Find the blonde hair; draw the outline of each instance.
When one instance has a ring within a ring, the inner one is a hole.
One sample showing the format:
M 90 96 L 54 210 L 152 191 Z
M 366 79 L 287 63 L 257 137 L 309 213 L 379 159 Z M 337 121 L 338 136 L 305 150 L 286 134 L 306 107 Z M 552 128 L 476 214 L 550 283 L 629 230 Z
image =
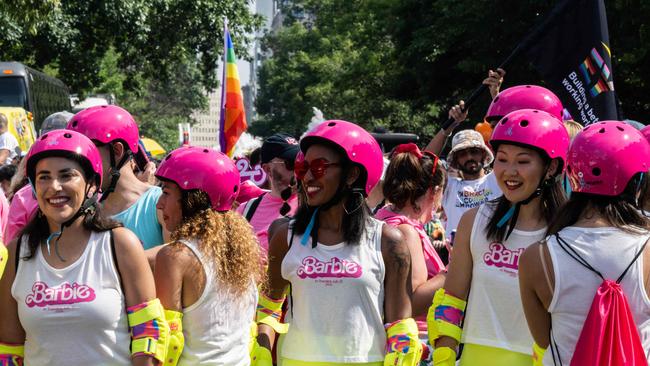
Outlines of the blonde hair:
M 240 215 L 234 211 L 218 212 L 211 209 L 207 209 L 199 212 L 183 222 L 179 228 L 172 234 L 172 238 L 177 241 L 181 239 L 196 239 L 198 243 L 198 249 L 212 262 L 217 281 L 235 295 L 241 295 L 247 292 L 251 287 L 252 282 L 258 283 L 262 282 L 264 273 L 262 269 L 259 244 L 256 237 L 247 221 Z
M 572 120 L 565 120 L 563 123 L 569 135 L 571 142 L 579 132 L 584 128 L 579 122 Z

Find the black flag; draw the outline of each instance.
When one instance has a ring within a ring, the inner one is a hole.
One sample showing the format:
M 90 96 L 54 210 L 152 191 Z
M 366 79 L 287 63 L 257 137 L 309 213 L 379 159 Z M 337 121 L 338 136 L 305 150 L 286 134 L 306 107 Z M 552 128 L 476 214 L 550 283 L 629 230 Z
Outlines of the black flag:
M 532 62 L 542 75 L 551 90 L 556 93 L 573 118 L 586 126 L 600 120 L 618 120 L 618 115 L 613 80 L 607 21 L 604 0 L 564 0 L 558 6 L 563 10 L 554 15 L 547 26 L 529 46 L 527 53 Z

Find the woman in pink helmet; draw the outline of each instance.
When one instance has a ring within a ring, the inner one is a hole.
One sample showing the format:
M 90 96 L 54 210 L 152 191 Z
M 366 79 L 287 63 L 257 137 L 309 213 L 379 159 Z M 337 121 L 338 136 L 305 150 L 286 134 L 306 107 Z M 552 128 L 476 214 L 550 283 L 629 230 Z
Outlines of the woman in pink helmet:
M 278 346 L 278 365 L 340 365 L 344 364 L 377 365 L 387 364 L 412 365 L 419 361 L 422 348 L 417 338 L 417 326 L 411 316 L 410 290 L 408 284 L 411 258 L 400 231 L 371 217 L 364 199 L 381 177 L 383 164 L 380 146 L 367 131 L 350 122 L 333 120 L 323 122 L 307 133 L 299 143 L 305 158 L 296 161 L 295 170 L 300 190 L 307 196 L 305 202 L 301 202 L 293 220 L 278 227 L 270 243 L 268 281 L 260 296 L 257 315 L 260 348 L 256 356 L 257 365 L 270 365 L 270 352 L 277 333 L 283 333 Z M 287 294 L 289 298 L 283 324 L 282 305 Z
M 158 168 L 156 176 L 163 184 L 163 193 L 158 202 L 158 208 L 162 211 L 166 227 L 173 233 L 173 243 L 164 247 L 158 254 L 156 260 L 156 287 L 172 329 L 168 360 L 184 365 L 249 365 L 250 324 L 254 318 L 257 299 L 256 285 L 261 276 L 259 245 L 253 232 L 245 219 L 230 209 L 239 192 L 240 182 L 239 172 L 232 160 L 225 155 L 212 149 L 196 147 L 183 147 L 170 152 Z
M 551 91 L 543 87 L 535 85 L 519 85 L 502 90 L 492 101 L 484 119 L 494 125 L 506 115 L 512 112 L 523 109 L 534 109 L 547 112 L 559 120 L 563 121 L 563 107 L 559 98 Z
M 436 292 L 427 318 L 430 343 L 436 347 L 433 357 L 435 365 L 455 365 L 457 343 L 465 343 L 459 365 L 531 365 L 533 341 L 525 321 L 518 289 L 519 258 L 526 248 L 544 237 L 548 223 L 564 200 L 563 191 L 557 177 L 562 173 L 569 143 L 568 132 L 557 118 L 543 111 L 524 109 L 506 115 L 496 126 L 490 142 L 495 153 L 494 173 L 503 194 L 500 198 L 465 213 L 461 219 L 455 239 L 454 250 L 444 288 Z
M 141 181 L 134 172 L 132 165 L 133 161 L 147 160 L 146 154 L 139 144 L 139 131 L 136 121 L 130 113 L 122 108 L 114 105 L 89 107 L 74 115 L 68 124 L 67 128 L 83 134 L 93 141 L 98 148 L 103 162 L 104 174 L 104 180 L 101 189 L 102 194 L 100 201 L 105 212 L 137 235 L 146 251 L 148 259 L 152 265 L 155 261 L 155 256 L 161 245 L 167 241 L 169 234 L 162 226 L 163 221 L 156 209 L 156 203 L 162 192 L 160 188 Z
M 588 350 L 578 345 L 584 327 L 597 290 L 603 279 L 616 280 L 627 299 L 636 330 L 621 336 L 616 342 L 617 349 L 622 350 L 620 343 L 629 342 L 636 336 L 642 345 L 639 364 L 631 361 L 636 356 L 629 351 L 625 356 L 627 365 L 647 364 L 647 356 L 650 352 L 650 299 L 650 250 L 646 244 L 650 236 L 650 224 L 638 210 L 638 199 L 650 168 L 650 146 L 641 133 L 625 122 L 607 121 L 590 125 L 575 137 L 568 154 L 567 169 L 573 192 L 568 202 L 556 215 L 549 226 L 547 239 L 528 248 L 521 257 L 522 268 L 520 275 L 521 296 L 529 326 L 538 348 L 545 349 L 550 345 L 539 364 L 548 365 L 623 365 L 613 357 L 604 363 L 589 358 L 597 356 L 600 350 L 592 345 Z M 603 333 L 593 329 L 591 333 L 598 337 L 606 337 Z M 620 324 L 610 324 L 614 328 L 623 329 Z M 608 311 L 603 302 L 602 313 Z M 616 313 L 620 309 L 609 309 Z
M 414 143 L 398 145 L 392 152 L 389 165 L 384 178 L 383 193 L 390 204 L 376 212 L 375 217 L 397 227 L 403 234 L 410 251 L 412 264 L 411 275 L 411 286 L 413 290 L 412 303 L 413 314 L 417 321 L 421 339 L 427 340 L 426 315 L 427 311 L 436 290 L 442 287 L 445 279 L 446 268 L 432 244 L 425 230 L 423 225 L 431 220 L 434 213 L 440 208 L 446 179 L 444 169 L 440 164 L 437 156 L 429 152 L 422 152 Z
M 167 332 L 160 303 L 155 297 L 154 279 L 142 248 L 134 234 L 103 215 L 97 203 L 97 192 L 102 180 L 101 158 L 94 144 L 86 137 L 73 131 L 57 130 L 43 135 L 32 146 L 27 157 L 26 172 L 38 201 L 38 213 L 26 227 L 18 238 L 9 245 L 11 255 L 7 270 L 0 283 L 0 360 L 9 365 L 28 365 L 62 365 L 73 364 L 96 365 L 151 365 L 164 360 L 164 355 L 148 345 L 165 344 Z

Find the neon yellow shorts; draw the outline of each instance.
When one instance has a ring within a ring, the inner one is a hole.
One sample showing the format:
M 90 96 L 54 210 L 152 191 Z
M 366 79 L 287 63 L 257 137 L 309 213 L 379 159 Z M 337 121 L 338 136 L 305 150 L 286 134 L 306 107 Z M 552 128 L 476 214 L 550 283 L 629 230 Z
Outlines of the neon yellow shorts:
M 359 363 L 342 363 L 320 362 L 310 362 L 293 360 L 285 358 L 281 358 L 279 362 L 278 366 L 341 366 L 345 365 L 364 366 L 383 366 L 383 362 Z
M 532 355 L 507 350 L 498 348 L 472 344 L 465 344 L 463 350 L 459 365 L 460 366 L 530 366 L 533 364 Z

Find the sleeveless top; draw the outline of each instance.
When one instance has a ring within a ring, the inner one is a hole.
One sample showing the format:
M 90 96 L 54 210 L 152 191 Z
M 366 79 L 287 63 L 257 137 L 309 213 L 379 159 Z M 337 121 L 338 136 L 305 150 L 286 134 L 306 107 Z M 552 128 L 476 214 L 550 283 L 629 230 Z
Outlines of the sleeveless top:
M 211 261 L 198 248 L 198 244 L 195 240 L 190 241 L 182 240 L 181 242 L 189 248 L 199 260 L 203 268 L 206 278 L 205 288 L 197 301 L 193 304 L 183 309 L 183 332 L 185 339 L 184 348 L 178 363 L 179 366 L 199 365 L 216 366 L 250 366 L 249 345 L 251 338 L 250 327 L 255 315 L 257 300 L 257 289 L 252 281 L 248 291 L 243 295 L 233 295 L 221 287 L 215 275 Z
M 472 229 L 470 243 L 473 265 L 472 278 L 462 338 L 462 342 L 498 348 L 530 355 L 533 342 L 524 314 L 520 295 L 518 278 L 519 258 L 526 248 L 544 238 L 546 228 L 534 231 L 513 230 L 509 238 L 501 244 L 487 239 L 486 227 L 493 210 L 488 203 L 479 207 Z
M 548 311 L 551 315 L 552 325 L 552 344 L 558 347 L 556 351 L 564 365 L 570 365 L 571 358 L 598 287 L 602 284 L 602 279 L 570 257 L 559 245 L 555 237 L 551 236 L 546 240 L 553 265 L 555 280 L 553 295 Z M 562 229 L 559 233 L 561 238 L 594 268 L 600 272 L 605 278 L 615 280 L 620 276 L 649 237 L 649 233 L 637 234 L 627 233 L 617 228 L 610 227 L 600 228 L 586 228 L 571 226 Z M 643 268 L 643 256 L 640 256 L 630 268 L 621 281 L 621 285 L 629 303 L 646 355 L 650 354 L 650 301 L 644 287 Z M 553 365 L 552 351 L 548 349 L 543 360 L 543 365 Z
M 79 259 L 62 269 L 57 269 L 49 265 L 44 258 L 40 246 L 33 258 L 20 261 L 11 292 L 18 305 L 18 317 L 26 333 L 25 352 L 25 365 L 130 365 L 130 336 L 126 312 L 125 299 L 120 283 L 119 275 L 116 269 L 110 241 L 110 231 L 103 232 L 92 232 L 87 245 Z M 23 236 L 21 244 L 21 258 L 28 254 L 27 237 Z
M 149 249 L 164 243 L 162 232 L 162 228 L 158 220 L 156 206 L 158 200 L 162 193 L 161 187 L 154 186 L 149 189 L 132 205 L 125 210 L 113 216 L 112 218 L 122 223 L 125 227 L 134 232 L 143 245 L 144 249 Z
M 403 215 L 394 212 L 386 207 L 384 207 L 378 211 L 375 215 L 376 218 L 396 227 L 403 224 L 409 225 L 415 229 L 420 239 L 422 249 L 425 262 L 427 269 L 427 279 L 432 278 L 439 273 L 446 270 L 446 268 L 432 244 L 429 237 L 425 231 L 423 224 L 418 221 L 410 219 Z M 426 313 L 419 316 L 414 317 L 418 326 L 420 333 L 427 333 Z
M 382 222 L 370 217 L 359 243 L 351 244 L 344 242 L 334 245 L 326 245 L 319 243 L 312 249 L 311 237 L 304 246 L 300 243 L 302 235 L 295 234 L 291 243 L 291 228 L 288 234 L 289 250 L 282 262 L 281 269 L 282 277 L 291 283 L 291 294 L 285 322 L 290 323 L 289 332 L 283 336 L 279 346 L 279 357 L 302 361 L 315 362 L 362 363 L 383 361 L 386 338 L 383 322 L 385 269 L 381 250 Z

